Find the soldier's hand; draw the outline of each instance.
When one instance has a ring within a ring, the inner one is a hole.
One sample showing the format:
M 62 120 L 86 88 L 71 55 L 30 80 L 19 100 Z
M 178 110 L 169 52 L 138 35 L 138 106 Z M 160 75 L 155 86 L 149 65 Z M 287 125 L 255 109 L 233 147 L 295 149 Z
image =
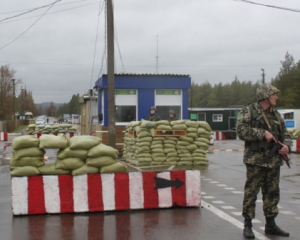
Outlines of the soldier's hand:
M 289 149 L 287 145 L 284 144 L 279 141 L 277 142 L 283 147 L 277 152 L 281 155 L 285 155 L 289 153 Z
M 276 142 L 277 142 L 273 135 L 269 132 L 270 131 L 265 130 L 265 137 L 268 143 L 269 142 L 273 140 Z

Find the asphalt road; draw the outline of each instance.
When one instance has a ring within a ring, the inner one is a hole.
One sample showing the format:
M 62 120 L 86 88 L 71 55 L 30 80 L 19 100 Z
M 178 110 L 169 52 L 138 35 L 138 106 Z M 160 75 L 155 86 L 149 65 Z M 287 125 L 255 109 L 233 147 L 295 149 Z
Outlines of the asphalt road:
M 226 239 L 231 240 L 242 239 L 243 219 L 241 215 L 243 192 L 243 188 L 245 180 L 245 167 L 242 162 L 242 155 L 243 143 L 237 139 L 228 141 L 215 141 L 208 156 L 210 163 L 208 167 L 201 169 L 201 181 L 202 203 L 200 208 L 186 208 L 111 212 L 78 214 L 65 214 L 30 216 L 12 216 L 11 207 L 10 177 L 7 164 L 0 167 L 0 240 L 20 239 L 25 240 L 46 239 L 78 240 L 91 239 L 131 239 L 136 240 L 145 239 L 149 240 L 160 239 L 199 239 L 203 240 Z M 291 169 L 286 166 L 281 167 L 281 190 L 280 213 L 276 220 L 280 227 L 292 234 L 289 238 L 264 236 L 264 219 L 262 208 L 261 196 L 258 197 L 254 228 L 256 235 L 256 239 L 300 239 L 300 155 L 292 154 Z M 3 152 L 4 142 L 0 142 L 0 154 L 6 157 L 10 156 L 11 147 L 7 147 Z M 51 160 L 55 151 L 46 152 Z

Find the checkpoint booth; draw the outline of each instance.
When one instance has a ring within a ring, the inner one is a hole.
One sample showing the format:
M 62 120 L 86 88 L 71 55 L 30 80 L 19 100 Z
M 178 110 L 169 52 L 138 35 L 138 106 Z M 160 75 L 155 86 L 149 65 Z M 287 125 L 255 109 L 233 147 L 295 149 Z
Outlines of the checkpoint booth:
M 127 124 L 132 121 L 139 121 L 146 118 L 149 114 L 149 110 L 152 106 L 156 107 L 159 116 L 163 119 L 167 120 L 169 110 L 175 110 L 177 119 L 188 119 L 188 91 L 191 87 L 191 77 L 187 75 L 161 74 L 115 74 L 115 85 L 116 127 L 116 138 L 117 148 L 121 149 L 120 145 L 122 145 L 124 134 L 123 132 Z M 99 124 L 96 128 L 97 135 L 102 138 L 103 142 L 108 142 L 108 135 L 106 132 L 108 129 L 108 102 L 107 75 L 103 75 L 95 83 L 94 89 L 98 92 L 98 106 Z

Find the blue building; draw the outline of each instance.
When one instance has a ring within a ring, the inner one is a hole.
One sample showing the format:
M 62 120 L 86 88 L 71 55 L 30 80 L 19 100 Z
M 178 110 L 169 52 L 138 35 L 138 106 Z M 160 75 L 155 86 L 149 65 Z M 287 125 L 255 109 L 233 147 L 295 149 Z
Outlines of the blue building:
M 188 119 L 188 91 L 191 87 L 191 77 L 187 75 L 155 74 L 115 74 L 115 95 L 116 117 L 116 125 L 125 125 L 131 121 L 139 121 L 146 118 L 149 114 L 149 107 L 156 106 L 158 113 L 162 119 L 168 119 L 168 113 L 171 109 L 175 110 L 178 119 Z M 103 115 L 103 121 L 98 122 L 102 125 L 107 126 L 108 124 L 108 108 L 107 75 L 104 75 L 95 82 L 95 88 L 98 92 L 98 113 Z

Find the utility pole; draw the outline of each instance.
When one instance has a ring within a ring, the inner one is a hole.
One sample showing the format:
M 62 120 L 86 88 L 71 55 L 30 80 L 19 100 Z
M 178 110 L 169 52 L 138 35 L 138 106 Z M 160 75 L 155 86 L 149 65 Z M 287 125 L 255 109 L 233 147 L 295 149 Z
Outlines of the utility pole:
M 116 147 L 115 126 L 115 97 L 114 64 L 114 18 L 112 0 L 107 0 L 107 54 L 108 52 L 107 59 L 107 64 L 108 68 L 107 70 L 108 92 L 108 112 L 109 142 L 109 146 L 113 147 L 114 148 Z
M 264 69 L 261 69 L 263 73 L 262 74 L 262 82 L 264 85 L 265 81 L 265 76 Z
M 13 87 L 13 119 L 15 122 L 15 79 L 12 79 Z

